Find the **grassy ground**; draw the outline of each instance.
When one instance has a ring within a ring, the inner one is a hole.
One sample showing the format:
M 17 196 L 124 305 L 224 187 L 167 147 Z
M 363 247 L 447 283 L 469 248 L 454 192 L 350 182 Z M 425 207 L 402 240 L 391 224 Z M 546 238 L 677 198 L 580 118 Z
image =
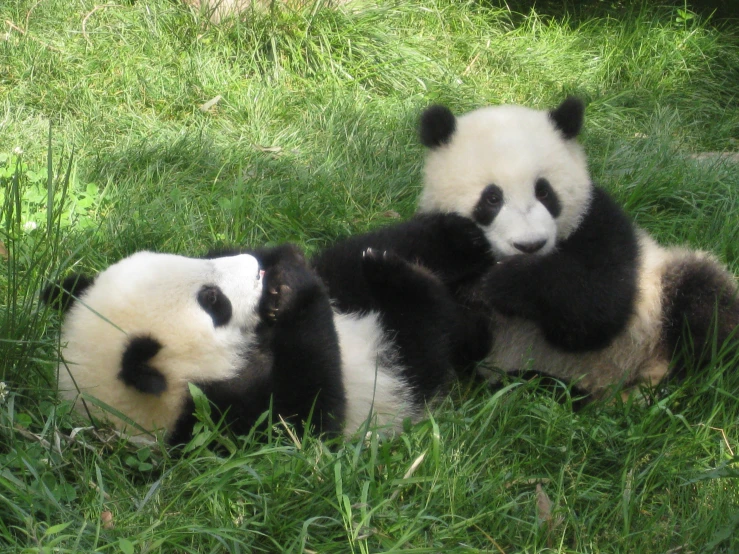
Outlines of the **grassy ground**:
M 429 102 L 447 102 L 457 113 L 483 104 L 514 102 L 549 108 L 571 92 L 588 100 L 585 144 L 596 180 L 608 187 L 639 223 L 667 243 L 684 242 L 710 250 L 739 270 L 739 171 L 734 163 L 712 157 L 696 161 L 693 154 L 739 150 L 739 39 L 733 23 L 683 3 L 617 2 L 550 4 L 401 0 L 329 10 L 317 2 L 296 10 L 281 9 L 249 14 L 243 22 L 214 27 L 174 1 L 13 0 L 0 3 L 0 241 L 0 378 L 7 386 L 0 399 L 0 550 L 55 552 L 498 552 L 732 552 L 739 548 L 739 470 L 739 379 L 735 360 L 719 363 L 653 403 L 595 405 L 576 413 L 532 382 L 513 382 L 497 393 L 465 380 L 434 416 L 394 440 L 327 444 L 277 428 L 264 445 L 242 439 L 231 455 L 216 457 L 197 446 L 177 460 L 159 448 L 140 448 L 89 424 L 55 401 L 53 373 L 58 320 L 37 309 L 36 296 L 44 278 L 73 267 L 95 270 L 142 247 L 197 255 L 217 243 L 258 244 L 294 240 L 312 251 L 332 239 L 411 215 L 417 194 L 422 151 L 415 136 L 416 117 Z M 200 108 L 218 95 L 222 99 L 208 110 Z

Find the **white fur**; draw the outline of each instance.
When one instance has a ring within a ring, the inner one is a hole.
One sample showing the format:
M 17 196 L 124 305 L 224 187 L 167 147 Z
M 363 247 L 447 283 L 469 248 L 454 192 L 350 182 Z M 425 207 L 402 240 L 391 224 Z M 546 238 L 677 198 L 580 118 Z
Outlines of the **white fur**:
M 450 143 L 429 150 L 424 170 L 424 186 L 419 202 L 420 211 L 455 212 L 470 216 L 484 188 L 491 184 L 497 185 L 504 193 L 503 207 L 490 226 L 484 229 L 496 256 L 503 257 L 521 253 L 512 245 L 546 239 L 548 243 L 536 254 L 547 254 L 557 242 L 569 236 L 578 226 L 590 202 L 592 189 L 584 152 L 575 140 L 563 140 L 560 132 L 556 130 L 547 112 L 509 105 L 483 108 L 458 117 L 455 131 Z M 556 221 L 535 196 L 535 184 L 538 178 L 547 178 L 559 198 L 563 210 Z
M 215 381 L 233 377 L 239 366 L 239 359 L 248 348 L 257 320 L 256 307 L 262 292 L 258 262 L 253 256 L 245 255 L 209 260 L 195 259 L 172 255 L 140 252 L 113 265 L 98 275 L 94 283 L 71 308 L 65 319 L 62 332 L 63 360 L 58 370 L 59 389 L 63 397 L 75 401 L 79 389 L 118 410 L 147 430 L 172 429 L 187 395 L 187 381 Z M 131 337 L 152 336 L 164 346 L 151 362 L 167 379 L 167 390 L 159 397 L 139 392 L 118 379 L 122 355 Z M 210 316 L 197 304 L 197 293 L 203 285 L 218 285 L 232 303 L 233 317 L 226 325 L 215 327 Z M 124 429 L 125 423 L 113 418 L 116 425 Z M 89 402 L 88 407 L 100 414 Z
M 400 376 L 401 368 L 398 362 L 394 344 L 385 334 L 377 313 L 371 312 L 367 314 L 335 314 L 335 320 L 342 356 L 344 386 L 347 399 L 345 429 L 347 433 L 354 433 L 372 416 L 372 423 L 382 428 L 391 428 L 397 431 L 402 430 L 402 423 L 405 418 L 418 418 L 419 411 L 408 394 L 408 386 Z

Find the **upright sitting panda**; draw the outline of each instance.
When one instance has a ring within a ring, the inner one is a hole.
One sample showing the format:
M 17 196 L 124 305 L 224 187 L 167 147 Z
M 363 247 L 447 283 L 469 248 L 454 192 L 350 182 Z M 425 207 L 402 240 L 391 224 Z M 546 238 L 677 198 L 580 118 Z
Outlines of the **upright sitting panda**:
M 165 430 L 168 442 L 176 444 L 189 440 L 195 421 L 194 406 L 187 383 L 197 384 L 235 433 L 246 434 L 271 405 L 274 414 L 299 425 L 309 420 L 323 433 L 354 433 L 371 415 L 378 426 L 399 429 L 404 418 L 419 419 L 426 405 L 445 390 L 452 377 L 451 353 L 457 307 L 443 283 L 427 271 L 387 251 L 367 249 L 357 253 L 357 269 L 372 309 L 338 314 L 332 306 L 326 287 L 295 247 L 288 245 L 241 254 L 201 259 L 147 252 L 137 253 L 107 268 L 93 279 L 76 274 L 42 292 L 42 300 L 63 310 L 61 361 L 57 369 L 61 395 L 83 407 L 78 397 L 80 391 L 119 411 L 146 431 Z M 137 434 L 125 421 L 112 416 L 115 426 Z M 86 406 L 101 415 L 94 401 Z
M 693 362 L 705 360 L 712 349 L 736 335 L 739 314 L 734 277 L 708 253 L 680 248 L 664 248 L 635 226 L 604 190 L 592 184 L 583 150 L 575 139 L 582 127 L 585 106 L 578 99 L 568 98 L 557 108 L 546 112 L 513 105 L 481 108 L 457 118 L 444 106 L 431 106 L 421 116 L 420 137 L 427 150 L 419 212 L 429 213 L 448 212 L 464 215 L 478 224 L 489 240 L 496 262 L 482 280 L 456 291 L 458 298 L 491 313 L 494 343 L 488 359 L 491 365 L 506 372 L 533 370 L 572 382 L 598 397 L 616 384 L 627 387 L 658 382 L 671 372 L 684 371 L 688 360 L 680 356 L 692 347 Z

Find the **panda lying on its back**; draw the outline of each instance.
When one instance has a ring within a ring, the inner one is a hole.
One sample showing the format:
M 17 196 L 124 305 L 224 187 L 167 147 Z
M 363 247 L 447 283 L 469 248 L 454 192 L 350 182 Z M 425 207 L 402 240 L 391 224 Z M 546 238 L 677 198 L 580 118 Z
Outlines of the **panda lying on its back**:
M 596 394 L 615 384 L 656 383 L 666 375 L 673 355 L 682 354 L 685 323 L 689 329 L 697 358 L 712 347 L 714 322 L 719 322 L 716 337 L 719 346 L 732 335 L 739 322 L 735 279 L 708 254 L 676 248 L 662 248 L 635 226 L 604 190 L 592 185 L 583 150 L 575 140 L 583 123 L 584 104 L 572 97 L 550 112 L 517 106 L 486 107 L 456 118 L 446 107 L 434 106 L 422 113 L 420 135 L 428 149 L 419 211 L 459 213 L 475 221 L 487 236 L 497 262 L 484 278 L 457 295 L 465 301 L 481 305 L 493 314 L 494 346 L 488 359 L 493 366 L 512 373 L 530 368 L 569 381 L 579 379 L 579 386 Z
M 204 260 L 141 251 L 113 265 L 93 279 L 75 276 L 45 290 L 41 298 L 65 311 L 62 333 L 63 359 L 58 368 L 61 395 L 73 401 L 81 390 L 119 411 L 148 431 L 164 429 L 171 444 L 188 440 L 195 422 L 188 382 L 198 385 L 236 433 L 248 433 L 259 416 L 272 406 L 274 413 L 298 425 L 309 419 L 325 433 L 354 432 L 372 414 L 378 425 L 399 429 L 404 418 L 418 419 L 428 402 L 445 389 L 452 376 L 450 357 L 456 306 L 441 281 L 423 269 L 390 253 L 367 249 L 359 254 L 361 275 L 374 309 L 368 311 L 340 314 L 333 311 L 326 288 L 295 247 L 288 245 L 232 256 Z M 125 422 L 113 418 L 117 427 L 124 428 Z

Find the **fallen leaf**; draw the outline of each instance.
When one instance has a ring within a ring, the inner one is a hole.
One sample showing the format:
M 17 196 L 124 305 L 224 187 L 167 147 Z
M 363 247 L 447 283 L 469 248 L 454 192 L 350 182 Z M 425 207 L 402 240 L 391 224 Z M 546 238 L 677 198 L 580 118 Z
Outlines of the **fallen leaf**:
M 276 146 L 266 146 L 256 145 L 256 148 L 261 151 L 264 152 L 274 153 L 278 153 L 282 151 L 282 147 Z
M 564 521 L 561 515 L 555 518 L 552 515 L 552 510 L 553 504 L 540 483 L 536 484 L 536 494 L 537 516 L 540 526 L 546 526 L 547 544 L 551 549 L 553 542 L 553 531 Z
M 103 529 L 110 529 L 114 528 L 113 516 L 111 511 L 107 510 L 101 513 L 101 520 L 103 524 Z
M 536 483 L 536 496 L 537 514 L 540 524 L 550 524 L 552 517 L 552 503 L 542 486 L 541 483 Z
M 222 99 L 222 95 L 218 95 L 201 105 L 199 109 L 203 112 L 207 112 L 212 110 L 211 109 L 217 105 Z
M 425 451 L 415 459 L 409 468 L 403 476 L 403 480 L 407 480 L 413 475 L 425 458 L 426 453 Z M 392 501 L 398 496 L 400 492 L 400 487 L 391 494 L 390 499 Z

